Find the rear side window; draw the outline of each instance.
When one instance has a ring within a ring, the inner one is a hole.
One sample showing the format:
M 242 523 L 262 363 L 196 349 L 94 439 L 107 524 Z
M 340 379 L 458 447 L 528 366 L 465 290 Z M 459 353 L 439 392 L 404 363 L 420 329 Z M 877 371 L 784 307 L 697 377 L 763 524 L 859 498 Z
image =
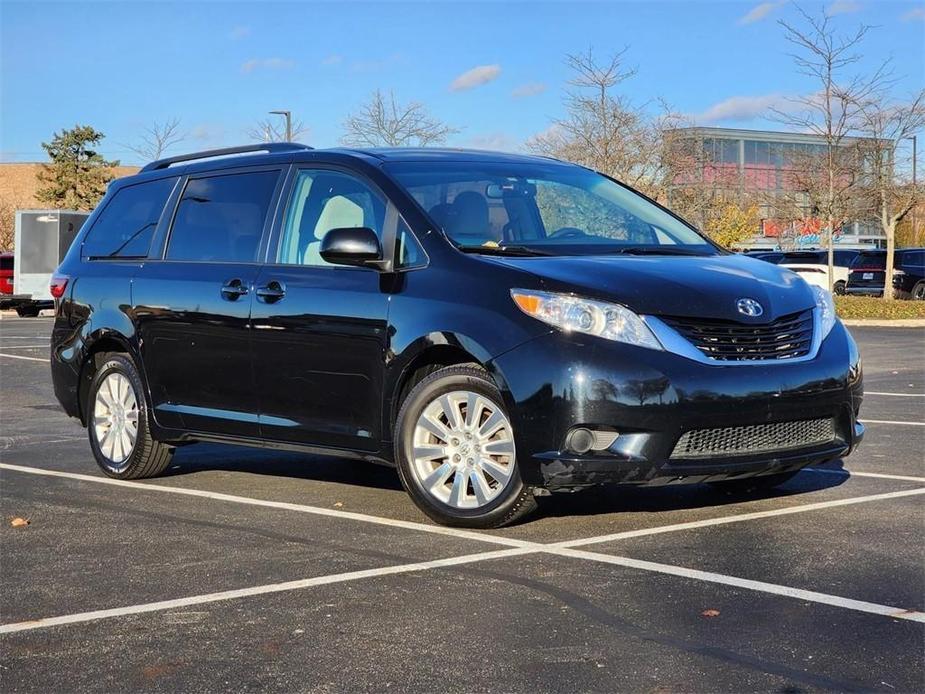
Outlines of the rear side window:
M 899 258 L 899 264 L 909 267 L 914 266 L 920 266 L 925 265 L 925 251 L 909 251 L 901 254 Z
M 886 260 L 886 253 L 876 253 L 862 252 L 853 260 L 850 267 L 853 269 L 860 268 L 878 268 L 882 269 L 885 268 Z
M 118 190 L 97 219 L 83 243 L 83 256 L 91 258 L 120 257 L 147 257 L 151 241 L 167 199 L 177 181 L 174 177 L 124 187 Z
M 254 262 L 267 215 L 279 174 L 279 171 L 262 171 L 193 179 L 189 181 L 179 203 L 168 243 L 167 258 L 173 260 L 201 261 Z
M 14 259 L 12 255 L 5 255 L 0 257 L 0 270 L 5 271 L 14 271 Z

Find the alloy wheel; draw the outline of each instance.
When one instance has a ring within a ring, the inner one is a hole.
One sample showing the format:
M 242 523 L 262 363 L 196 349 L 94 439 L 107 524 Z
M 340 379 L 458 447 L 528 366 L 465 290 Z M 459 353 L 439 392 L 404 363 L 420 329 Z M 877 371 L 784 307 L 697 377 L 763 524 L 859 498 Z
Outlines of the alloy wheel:
M 501 407 L 490 399 L 478 393 L 459 390 L 440 395 L 426 406 L 418 419 L 413 432 L 412 471 L 421 487 L 439 501 L 456 509 L 475 509 L 484 507 L 499 496 L 513 479 L 515 470 L 515 449 L 511 423 Z
M 117 468 L 129 458 L 134 449 L 138 434 L 138 420 L 139 408 L 134 389 L 126 376 L 118 372 L 112 372 L 99 384 L 94 401 L 93 424 L 96 441 L 102 454 Z

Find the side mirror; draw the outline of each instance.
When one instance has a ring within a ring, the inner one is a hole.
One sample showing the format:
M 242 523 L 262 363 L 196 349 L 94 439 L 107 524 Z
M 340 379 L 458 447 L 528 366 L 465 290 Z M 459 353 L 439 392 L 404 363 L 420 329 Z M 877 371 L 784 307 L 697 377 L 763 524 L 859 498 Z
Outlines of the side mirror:
M 364 266 L 382 261 L 382 248 L 377 234 L 372 229 L 365 227 L 332 228 L 323 237 L 320 248 L 320 255 L 327 263 L 352 266 Z

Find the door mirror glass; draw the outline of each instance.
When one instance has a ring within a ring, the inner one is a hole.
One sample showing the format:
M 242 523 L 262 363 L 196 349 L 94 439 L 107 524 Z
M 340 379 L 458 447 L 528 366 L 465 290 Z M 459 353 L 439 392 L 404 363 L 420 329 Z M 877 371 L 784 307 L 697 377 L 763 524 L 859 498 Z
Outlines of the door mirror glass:
M 382 250 L 378 236 L 375 231 L 367 227 L 347 227 L 330 229 L 321 241 L 320 254 L 324 261 L 334 264 L 356 266 L 362 266 L 382 260 Z

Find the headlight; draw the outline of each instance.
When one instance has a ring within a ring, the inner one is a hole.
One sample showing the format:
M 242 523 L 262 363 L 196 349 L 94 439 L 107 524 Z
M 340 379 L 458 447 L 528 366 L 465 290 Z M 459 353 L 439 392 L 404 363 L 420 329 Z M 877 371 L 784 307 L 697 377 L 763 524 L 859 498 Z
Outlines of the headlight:
M 821 338 L 824 339 L 831 330 L 835 323 L 836 317 L 834 301 L 831 292 L 816 285 L 810 285 L 815 295 L 816 305 L 819 310 L 820 320 Z
M 578 332 L 657 350 L 663 349 L 653 333 L 638 315 L 621 305 L 585 299 L 568 295 L 515 289 L 510 292 L 514 302 L 526 314 L 567 332 Z

